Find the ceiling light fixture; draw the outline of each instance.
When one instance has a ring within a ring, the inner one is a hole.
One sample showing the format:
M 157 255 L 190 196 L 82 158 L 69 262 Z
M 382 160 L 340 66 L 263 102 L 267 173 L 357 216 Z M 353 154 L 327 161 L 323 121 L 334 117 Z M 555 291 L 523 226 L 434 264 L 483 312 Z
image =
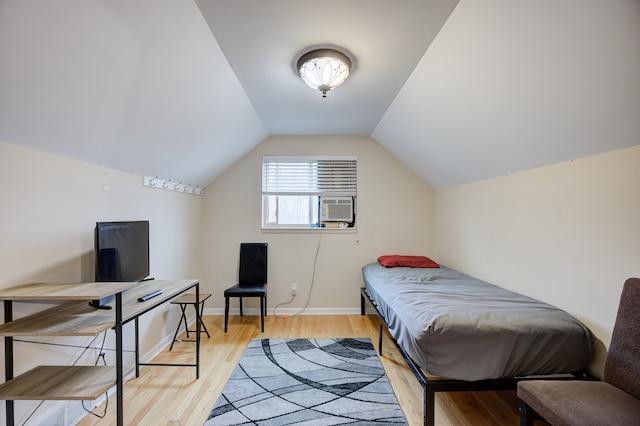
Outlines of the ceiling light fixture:
M 351 60 L 343 53 L 337 50 L 325 48 L 310 51 L 302 55 L 297 63 L 297 69 L 300 77 L 311 88 L 322 92 L 322 97 L 326 98 L 327 92 L 334 89 L 344 83 L 349 75 L 351 67 Z

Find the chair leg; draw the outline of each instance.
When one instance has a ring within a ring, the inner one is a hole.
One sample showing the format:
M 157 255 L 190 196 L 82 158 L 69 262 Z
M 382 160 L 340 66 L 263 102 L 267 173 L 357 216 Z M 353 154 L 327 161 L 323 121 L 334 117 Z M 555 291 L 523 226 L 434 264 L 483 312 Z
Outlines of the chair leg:
M 264 322 L 265 304 L 265 299 L 264 297 L 260 297 L 260 306 L 261 324 L 261 331 L 264 332 Z
M 519 412 L 520 426 L 533 426 L 536 415 L 535 411 L 530 407 L 523 401 L 519 399 Z
M 174 335 L 172 342 L 170 346 L 170 351 L 171 351 L 175 342 L 181 326 L 184 319 L 184 313 L 183 313 L 180 318 L 180 320 L 175 332 Z M 181 305 L 180 305 L 181 307 L 183 306 Z
M 186 311 L 187 304 L 180 304 L 182 318 L 185 324 L 185 327 L 186 337 L 189 338 L 188 322 L 187 320 Z
M 227 296 L 225 296 L 225 311 L 224 326 L 224 330 L 225 334 L 227 332 L 227 328 L 229 312 L 229 297 Z
M 200 312 L 199 311 L 198 313 L 198 309 L 197 305 L 194 304 L 194 307 L 196 311 L 196 315 L 197 314 L 199 313 L 199 316 L 198 320 L 199 320 L 203 330 L 204 330 L 208 337 L 210 337 L 210 335 L 202 319 L 204 307 L 204 300 L 201 304 Z
M 243 316 L 243 298 L 241 297 L 239 297 L 239 302 L 240 316 Z

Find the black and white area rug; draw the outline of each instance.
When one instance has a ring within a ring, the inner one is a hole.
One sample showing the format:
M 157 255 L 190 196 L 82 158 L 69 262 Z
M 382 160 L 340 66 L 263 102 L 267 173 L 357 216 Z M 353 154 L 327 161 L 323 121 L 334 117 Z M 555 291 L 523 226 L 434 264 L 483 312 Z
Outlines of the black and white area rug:
M 209 416 L 204 426 L 221 425 L 394 425 L 407 423 L 375 350 L 369 339 L 348 339 L 257 339 L 251 340 Z

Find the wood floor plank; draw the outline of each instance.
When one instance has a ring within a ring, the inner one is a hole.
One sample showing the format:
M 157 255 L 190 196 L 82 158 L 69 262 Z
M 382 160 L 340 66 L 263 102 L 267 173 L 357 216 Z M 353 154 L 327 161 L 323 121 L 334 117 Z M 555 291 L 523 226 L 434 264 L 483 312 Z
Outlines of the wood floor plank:
M 268 315 L 265 319 L 265 333 L 260 333 L 260 319 L 254 316 L 233 316 L 229 318 L 228 333 L 224 333 L 224 318 L 220 316 L 204 316 L 204 322 L 212 337 L 202 337 L 200 379 L 195 380 L 195 369 L 187 367 L 143 367 L 139 378 L 130 379 L 124 386 L 125 424 L 146 425 L 202 425 L 250 340 L 254 338 L 369 337 L 377 349 L 379 326 L 379 319 L 374 316 L 346 315 L 296 315 L 289 317 Z M 464 392 L 436 394 L 436 406 L 435 417 L 437 426 L 460 425 L 518 425 L 517 398 L 514 391 L 495 392 Z M 423 391 L 392 342 L 385 335 L 381 360 L 391 384 L 410 425 L 422 425 Z M 190 342 L 176 342 L 172 351 L 165 350 L 152 361 L 157 363 L 193 362 L 195 344 Z M 79 426 L 116 425 L 115 396 L 112 396 L 104 419 L 88 416 L 80 422 Z M 104 408 L 99 407 L 95 410 L 99 412 Z

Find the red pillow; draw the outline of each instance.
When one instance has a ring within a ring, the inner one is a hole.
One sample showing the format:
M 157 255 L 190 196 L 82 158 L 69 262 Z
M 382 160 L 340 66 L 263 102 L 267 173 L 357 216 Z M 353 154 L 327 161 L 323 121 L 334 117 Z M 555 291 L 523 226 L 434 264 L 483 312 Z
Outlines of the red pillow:
M 386 255 L 378 257 L 378 262 L 383 266 L 388 268 L 393 267 L 401 267 L 424 268 L 440 268 L 439 264 L 427 257 L 423 256 L 394 255 L 393 255 Z

